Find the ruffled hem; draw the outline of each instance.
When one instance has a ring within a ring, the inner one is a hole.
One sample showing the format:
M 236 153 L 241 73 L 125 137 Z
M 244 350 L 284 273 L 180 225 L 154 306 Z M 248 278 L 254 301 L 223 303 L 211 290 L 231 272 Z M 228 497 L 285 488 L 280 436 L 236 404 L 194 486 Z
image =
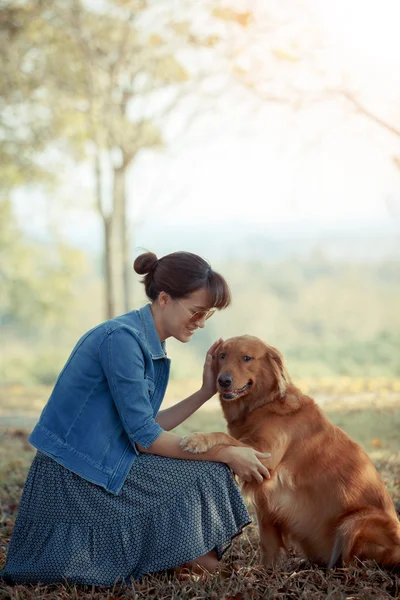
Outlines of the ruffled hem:
M 195 559 L 215 549 L 219 560 L 231 543 L 251 521 L 238 488 L 231 475 L 224 470 L 226 476 L 221 478 L 221 469 L 217 468 L 213 477 L 210 472 L 207 486 L 201 481 L 193 481 L 193 486 L 181 493 L 177 501 L 160 504 L 155 511 L 133 515 L 128 521 L 120 522 L 112 521 L 88 525 L 79 523 L 31 521 L 24 519 L 17 520 L 10 546 L 6 567 L 0 575 L 16 583 L 36 583 L 49 584 L 63 582 L 105 586 L 126 585 L 146 574 L 154 573 L 173 568 Z
M 133 574 L 134 579 L 138 579 L 146 574 L 154 573 L 177 567 L 215 550 L 219 561 L 231 545 L 233 539 L 240 535 L 245 527 L 252 523 L 247 511 L 241 510 L 240 504 L 237 512 L 233 506 L 227 489 L 226 494 L 225 515 L 221 515 L 223 508 L 219 506 L 219 515 L 221 519 L 218 524 L 215 520 L 215 514 L 207 508 L 207 491 L 201 488 L 199 505 L 202 513 L 201 518 L 193 519 L 193 512 L 196 508 L 193 502 L 193 497 L 189 494 L 185 494 L 180 497 L 180 504 L 174 509 L 169 508 L 169 517 L 168 521 L 171 525 L 176 527 L 177 519 L 175 513 L 178 513 L 181 521 L 181 527 L 176 532 L 177 539 L 181 541 L 175 550 L 173 561 L 163 550 L 162 543 L 158 546 L 156 541 L 157 552 L 152 551 L 152 556 L 147 558 L 143 561 L 147 566 L 142 569 L 140 563 Z M 161 526 L 160 511 L 155 515 L 151 515 L 151 529 L 156 539 Z M 189 537 L 191 541 L 190 552 L 183 542 Z M 196 526 L 197 532 L 192 531 L 191 522 Z M 201 523 L 201 533 L 197 527 Z M 182 509 L 184 505 L 185 510 L 182 516 Z M 211 527 L 215 530 L 210 532 Z

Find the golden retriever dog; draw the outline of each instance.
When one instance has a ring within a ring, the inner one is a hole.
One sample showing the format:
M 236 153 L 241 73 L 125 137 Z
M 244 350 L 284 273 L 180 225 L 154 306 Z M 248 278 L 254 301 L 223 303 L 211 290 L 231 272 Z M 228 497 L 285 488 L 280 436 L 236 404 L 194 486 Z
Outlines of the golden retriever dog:
M 314 401 L 292 384 L 279 351 L 251 335 L 228 339 L 217 350 L 216 361 L 218 388 L 222 408 L 229 433 L 193 433 L 182 440 L 182 447 L 189 452 L 204 452 L 221 445 L 250 446 L 264 453 L 270 452 L 272 456 L 262 461 L 269 469 L 271 477 L 260 484 L 254 481 L 243 483 L 243 492 L 251 496 L 258 519 L 263 565 L 275 565 L 288 540 L 315 563 L 332 567 L 348 562 L 354 557 L 364 560 L 372 559 L 384 566 L 400 566 L 400 524 L 391 498 L 370 459 L 360 446 L 326 418 Z

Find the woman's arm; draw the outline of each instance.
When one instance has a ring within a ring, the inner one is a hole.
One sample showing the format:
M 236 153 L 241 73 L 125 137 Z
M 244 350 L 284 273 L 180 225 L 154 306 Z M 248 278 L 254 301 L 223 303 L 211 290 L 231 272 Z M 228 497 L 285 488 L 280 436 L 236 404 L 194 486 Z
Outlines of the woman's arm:
M 261 453 L 250 447 L 243 447 L 223 446 L 204 453 L 194 454 L 183 450 L 180 445 L 181 437 L 175 434 L 164 431 L 148 448 L 141 447 L 138 443 L 136 445 L 141 452 L 155 454 L 166 457 L 181 459 L 222 462 L 228 464 L 233 471 L 242 479 L 249 482 L 253 478 L 261 484 L 264 477 L 268 478 L 270 477 L 268 469 L 259 460 L 271 457 L 270 453 Z
M 219 339 L 207 350 L 203 371 L 203 380 L 201 389 L 177 404 L 165 410 L 159 411 L 155 420 L 164 430 L 168 431 L 176 427 L 184 421 L 196 411 L 216 393 L 216 378 L 215 365 L 216 361 L 214 357 L 218 347 L 222 343 L 223 339 Z
M 184 421 L 202 406 L 210 397 L 201 389 L 187 398 L 169 408 L 159 411 L 155 420 L 162 428 L 163 430 L 168 431 L 176 427 Z

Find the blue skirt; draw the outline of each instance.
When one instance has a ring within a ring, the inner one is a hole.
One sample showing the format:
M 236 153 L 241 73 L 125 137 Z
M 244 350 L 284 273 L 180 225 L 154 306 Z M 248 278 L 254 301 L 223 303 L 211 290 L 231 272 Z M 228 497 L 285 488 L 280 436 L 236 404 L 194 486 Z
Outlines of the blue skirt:
M 115 584 L 125 584 L 146 574 L 175 567 L 201 556 L 214 549 L 220 559 L 232 540 L 251 521 L 238 486 L 226 464 L 214 462 L 172 459 L 149 454 L 141 454 L 133 465 L 120 494 L 116 496 L 78 476 L 38 451 L 33 461 L 23 491 L 18 515 L 8 551 L 6 566 L 1 575 L 7 580 L 17 583 L 37 583 L 48 584 L 62 582 L 111 586 Z

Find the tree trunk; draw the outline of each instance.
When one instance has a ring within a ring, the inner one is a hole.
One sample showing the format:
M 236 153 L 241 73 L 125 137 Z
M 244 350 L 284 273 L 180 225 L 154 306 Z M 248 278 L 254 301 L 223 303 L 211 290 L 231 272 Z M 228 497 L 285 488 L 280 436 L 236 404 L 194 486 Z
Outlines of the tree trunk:
M 112 318 L 113 314 L 112 298 L 110 292 L 112 279 L 111 274 L 112 269 L 111 264 L 111 218 L 103 217 L 104 231 L 104 254 L 103 258 L 104 270 L 104 285 L 105 297 L 106 317 L 107 319 Z
M 126 225 L 125 234 L 124 257 L 124 281 L 125 303 L 125 308 L 126 312 L 133 309 L 132 298 L 133 276 L 133 259 L 131 250 L 132 246 L 132 241 L 134 234 L 131 227 L 128 231 L 127 222 Z
M 99 145 L 97 143 L 94 161 L 94 172 L 96 196 L 96 203 L 98 211 L 102 219 L 104 236 L 102 262 L 103 260 L 104 282 L 104 295 L 106 315 L 105 316 L 107 319 L 111 317 L 112 313 L 112 305 L 109 291 L 111 287 L 111 269 L 110 258 L 111 254 L 110 250 L 111 236 L 111 216 L 107 215 L 103 207 L 102 198 L 102 171 Z
M 109 279 L 107 286 L 109 300 L 107 304 L 109 312 L 109 319 L 125 312 L 124 270 L 126 225 L 125 188 L 125 169 L 114 169 L 113 202 L 113 209 L 110 218 L 110 227 L 108 239 L 106 246 L 107 260 L 109 267 Z
M 114 175 L 112 205 L 110 212 L 108 213 L 102 203 L 101 168 L 100 153 L 97 149 L 95 156 L 94 169 L 97 208 L 103 220 L 104 241 L 103 262 L 106 318 L 108 319 L 132 310 L 132 296 L 131 292 L 133 283 L 131 253 L 131 233 L 127 229 L 126 208 L 127 210 L 125 178 L 126 167 L 114 168 L 113 175 Z

